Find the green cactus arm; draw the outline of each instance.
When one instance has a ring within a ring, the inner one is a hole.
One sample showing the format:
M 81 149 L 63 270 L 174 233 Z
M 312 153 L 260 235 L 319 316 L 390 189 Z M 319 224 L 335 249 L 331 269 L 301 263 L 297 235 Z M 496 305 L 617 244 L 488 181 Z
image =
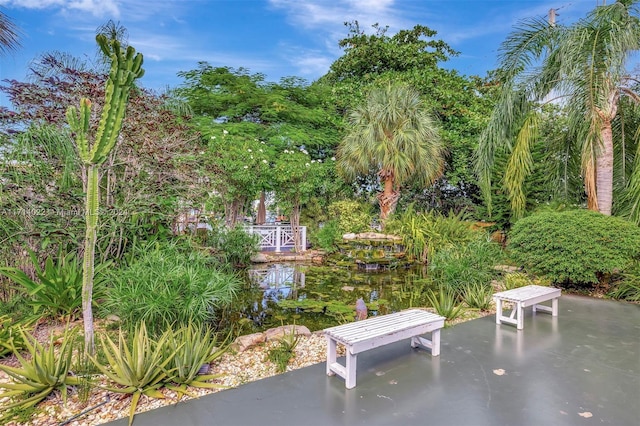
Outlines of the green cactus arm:
M 78 112 L 75 107 L 71 106 L 67 109 L 66 114 L 67 121 L 71 129 L 75 134 L 76 143 L 81 161 L 88 163 L 90 162 L 89 149 L 89 142 L 88 138 L 90 122 L 91 107 L 91 103 L 87 98 L 82 98 L 80 104 L 80 111 Z

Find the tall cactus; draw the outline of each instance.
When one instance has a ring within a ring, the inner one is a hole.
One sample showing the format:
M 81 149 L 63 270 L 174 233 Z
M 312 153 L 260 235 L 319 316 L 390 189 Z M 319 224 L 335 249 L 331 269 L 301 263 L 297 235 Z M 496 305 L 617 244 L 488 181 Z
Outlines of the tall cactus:
M 73 106 L 69 107 L 66 114 L 68 123 L 74 133 L 79 156 L 85 167 L 87 180 L 85 211 L 86 232 L 84 246 L 82 304 L 85 340 L 85 347 L 92 354 L 94 347 L 94 334 L 92 304 L 94 269 L 94 257 L 99 205 L 99 169 L 116 144 L 126 109 L 130 90 L 135 80 L 145 74 L 142 68 L 143 56 L 130 46 L 124 52 L 119 42 L 100 33 L 95 39 L 106 57 L 112 59 L 109 76 L 106 82 L 105 101 L 96 135 L 91 144 L 90 127 L 91 101 L 85 98 L 81 99 L 79 111 Z

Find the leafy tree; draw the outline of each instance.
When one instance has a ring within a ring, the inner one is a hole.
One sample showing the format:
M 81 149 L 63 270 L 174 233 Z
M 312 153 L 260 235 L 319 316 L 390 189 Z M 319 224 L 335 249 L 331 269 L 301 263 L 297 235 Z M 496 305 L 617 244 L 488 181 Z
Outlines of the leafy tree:
M 334 102 L 340 112 L 352 110 L 364 102 L 366 95 L 372 87 L 378 87 L 397 82 L 403 82 L 416 89 L 441 126 L 440 134 L 447 153 L 442 176 L 429 188 L 419 185 L 408 185 L 403 188 L 403 196 L 398 203 L 404 207 L 418 199 L 422 200 L 420 208 L 433 208 L 447 210 L 471 209 L 477 192 L 476 180 L 471 159 L 477 144 L 477 138 L 484 127 L 493 105 L 495 88 L 491 81 L 475 77 L 465 77 L 455 71 L 441 68 L 440 64 L 457 53 L 444 42 L 435 38 L 436 32 L 424 26 L 416 26 L 409 30 L 402 30 L 393 36 L 387 35 L 387 29 L 374 24 L 375 34 L 367 35 L 351 22 L 349 34 L 339 44 L 346 52 L 332 66 L 329 72 L 317 82 L 331 86 Z M 360 182 L 359 189 L 366 192 L 375 185 L 375 181 L 365 180 Z
M 349 116 L 350 129 L 338 149 L 338 166 L 342 173 L 349 179 L 368 174 L 372 169 L 376 169 L 384 190 L 378 196 L 381 212 L 381 220 L 384 221 L 394 210 L 400 194 L 400 187 L 412 178 L 426 186 L 430 184 L 442 173 L 443 161 L 443 149 L 437 126 L 415 90 L 403 84 L 389 85 L 385 87 L 372 89 L 365 103 L 351 112 Z
M 510 153 L 504 176 L 505 186 L 515 215 L 522 215 L 526 201 L 522 183 L 533 167 L 531 148 L 538 136 L 541 123 L 541 104 L 557 99 L 566 105 L 568 141 L 576 145 L 569 151 L 579 153 L 588 207 L 607 215 L 612 214 L 614 155 L 614 140 L 612 124 L 616 116 L 620 99 L 625 96 L 640 100 L 639 96 L 629 85 L 632 81 L 627 70 L 629 58 L 640 49 L 640 18 L 637 1 L 621 0 L 610 5 L 599 6 L 582 19 L 569 26 L 557 25 L 540 18 L 525 20 L 503 41 L 500 69 L 501 94 L 488 126 L 482 136 L 477 152 L 477 171 L 485 197 L 490 206 L 490 169 L 498 151 L 505 148 Z M 640 168 L 635 168 L 627 188 L 628 201 L 633 204 L 630 214 L 636 221 L 640 221 Z

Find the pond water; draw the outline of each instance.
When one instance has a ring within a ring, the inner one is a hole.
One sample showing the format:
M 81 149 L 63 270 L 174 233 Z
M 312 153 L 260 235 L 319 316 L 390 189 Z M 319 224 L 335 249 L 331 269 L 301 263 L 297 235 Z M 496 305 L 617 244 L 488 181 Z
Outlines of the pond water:
M 290 263 L 282 264 L 255 265 L 248 272 L 248 284 L 238 297 L 233 321 L 242 324 L 244 333 L 259 331 L 285 324 L 293 324 L 304 325 L 313 331 L 354 320 L 355 315 L 355 304 L 358 298 L 362 298 L 366 303 L 369 316 L 391 313 L 411 307 L 428 306 L 425 293 L 431 286 L 424 269 L 399 269 L 380 272 L 373 272 L 329 266 Z

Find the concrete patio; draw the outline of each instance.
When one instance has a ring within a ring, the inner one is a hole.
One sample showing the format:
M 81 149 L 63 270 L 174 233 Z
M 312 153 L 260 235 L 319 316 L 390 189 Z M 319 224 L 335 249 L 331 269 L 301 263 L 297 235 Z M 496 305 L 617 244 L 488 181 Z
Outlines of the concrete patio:
M 640 424 L 640 305 L 566 295 L 559 299 L 559 317 L 527 309 L 523 331 L 507 324 L 497 325 L 493 316 L 471 321 L 443 330 L 441 338 L 441 356 L 433 358 L 426 351 L 410 349 L 408 340 L 365 352 L 358 357 L 357 386 L 347 391 L 341 378 L 326 376 L 324 363 L 290 372 L 185 402 L 135 415 L 135 426 L 248 425 L 450 425 L 601 425 L 632 426 Z M 126 426 L 127 418 L 109 424 Z

